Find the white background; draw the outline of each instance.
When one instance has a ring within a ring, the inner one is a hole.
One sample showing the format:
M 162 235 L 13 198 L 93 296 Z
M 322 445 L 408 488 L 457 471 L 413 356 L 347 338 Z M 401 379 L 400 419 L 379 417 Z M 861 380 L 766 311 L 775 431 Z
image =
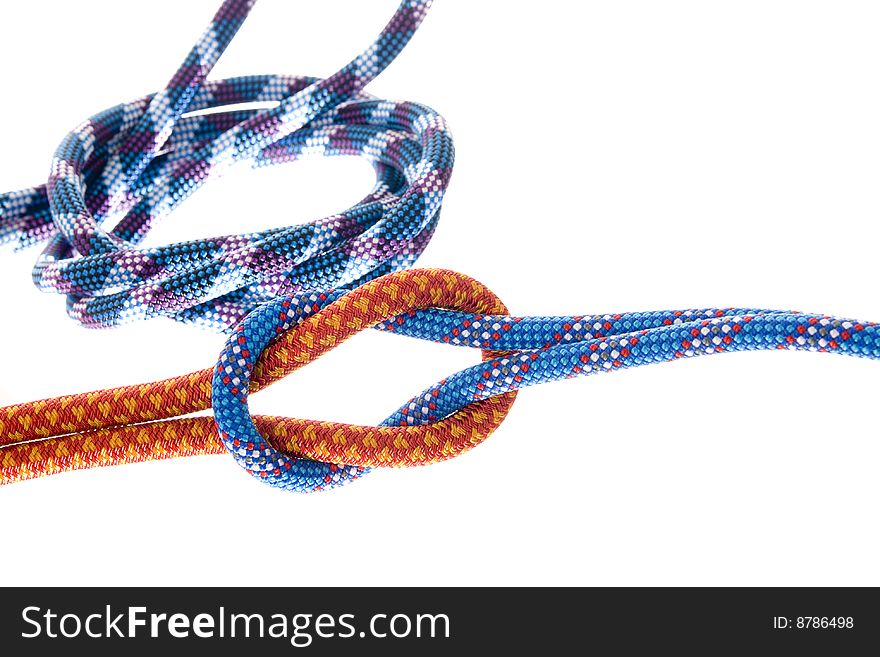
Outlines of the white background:
M 528 389 L 490 441 L 453 462 L 409 471 L 385 471 L 331 493 L 295 497 L 258 484 L 223 455 L 71 473 L 0 488 L 0 584 L 296 584 L 879 585 L 877 386 L 880 363 L 818 354 L 772 352 L 705 358 Z M 567 314 L 723 305 L 791 308 L 880 321 L 876 258 L 880 168 L 879 5 L 869 2 L 742 1 L 518 2 L 439 1 L 404 54 L 369 89 L 377 95 L 429 103 L 448 119 L 456 137 L 457 161 L 439 229 L 419 264 L 454 268 L 486 282 L 518 314 Z M 44 181 L 52 151 L 65 132 L 96 111 L 162 87 L 219 3 L 156 0 L 146 3 L 39 1 L 15 4 L 0 23 L 0 189 L 11 190 Z M 35 251 L 0 254 L 1 404 L 164 377 L 213 364 L 223 338 L 161 320 L 111 331 L 87 331 L 66 318 L 63 299 L 38 293 L 29 282 Z M 371 331 L 251 400 L 254 412 L 376 423 L 414 392 L 477 359 L 477 354 Z M 307 161 L 209 184 L 150 236 L 149 244 L 300 222 L 347 207 L 371 186 L 372 171 L 362 160 Z M 328 75 L 369 43 L 396 6 L 395 0 L 306 2 L 262 0 L 216 69 L 215 77 L 268 72 Z

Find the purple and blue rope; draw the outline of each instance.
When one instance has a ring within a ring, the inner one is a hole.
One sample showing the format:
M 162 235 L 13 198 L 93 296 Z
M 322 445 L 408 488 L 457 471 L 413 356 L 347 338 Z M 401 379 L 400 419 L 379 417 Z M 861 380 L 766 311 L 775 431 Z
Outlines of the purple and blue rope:
M 86 327 L 109 327 L 160 315 L 225 331 L 263 301 L 296 291 L 356 286 L 362 281 L 413 265 L 433 233 L 454 160 L 453 142 L 443 119 L 431 109 L 415 103 L 383 101 L 369 97 L 361 90 L 401 52 L 426 14 L 431 0 L 404 0 L 372 46 L 327 79 L 256 75 L 205 83 L 207 75 L 252 8 L 255 0 L 227 0 L 163 92 L 97 113 L 66 136 L 55 153 L 48 184 L 0 196 L 0 241 L 23 247 L 49 240 L 32 273 L 40 290 L 67 294 L 69 315 Z M 155 221 L 171 212 L 203 183 L 235 166 L 260 167 L 312 155 L 354 155 L 371 161 L 378 180 L 368 195 L 350 209 L 303 225 L 191 241 L 155 248 L 137 247 Z M 234 108 L 209 115 L 191 113 L 233 104 L 270 101 L 278 105 L 260 110 Z M 111 219 L 117 224 L 107 232 L 101 225 Z
M 432 235 L 455 157 L 451 137 L 442 117 L 423 105 L 374 99 L 362 91 L 403 49 L 425 16 L 431 0 L 404 0 L 372 46 L 330 77 L 251 76 L 208 82 L 207 76 L 253 7 L 255 0 L 226 0 L 164 91 L 99 112 L 71 132 L 56 149 L 48 184 L 0 196 L 0 242 L 21 247 L 48 242 L 32 273 L 38 289 L 67 294 L 69 315 L 86 327 L 108 327 L 160 315 L 232 333 L 215 370 L 212 393 L 214 411 L 224 445 L 248 471 L 280 489 L 303 491 L 330 488 L 365 474 L 361 468 L 288 457 L 273 449 L 259 434 L 247 410 L 247 384 L 259 354 L 277 335 L 369 279 L 412 266 Z M 880 330 L 875 323 L 761 309 L 710 309 L 564 317 L 485 316 L 430 308 L 390 318 L 375 328 L 448 344 L 510 353 L 453 374 L 413 398 L 384 420 L 384 425 L 418 425 L 442 419 L 476 401 L 535 384 L 701 355 L 750 350 L 789 349 L 829 352 L 880 359 Z M 343 212 L 300 225 L 147 248 L 138 246 L 156 221 L 168 215 L 205 182 L 237 166 L 257 168 L 310 156 L 354 155 L 370 160 L 378 180 L 366 198 Z M 275 103 L 270 109 L 241 108 L 241 103 Z

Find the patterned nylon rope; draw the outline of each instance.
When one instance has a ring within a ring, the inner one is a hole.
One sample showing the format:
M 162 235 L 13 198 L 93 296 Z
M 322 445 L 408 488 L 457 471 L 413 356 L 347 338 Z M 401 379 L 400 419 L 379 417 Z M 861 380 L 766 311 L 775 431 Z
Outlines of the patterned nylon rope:
M 67 294 L 69 314 L 86 327 L 107 327 L 162 315 L 230 333 L 215 367 L 161 381 L 0 407 L 0 484 L 69 470 L 226 451 L 251 475 L 279 489 L 301 492 L 331 489 L 363 476 L 371 468 L 422 465 L 453 457 L 482 442 L 504 419 L 518 389 L 530 385 L 707 354 L 764 349 L 796 349 L 880 359 L 880 330 L 875 323 L 767 309 L 707 309 L 559 317 L 511 317 L 496 296 L 474 280 L 446 270 L 408 270 L 432 236 L 453 163 L 453 143 L 443 119 L 426 106 L 373 99 L 362 91 L 405 47 L 427 12 L 431 0 L 404 0 L 372 46 L 330 77 L 252 76 L 207 82 L 208 74 L 251 10 L 256 0 L 226 0 L 164 91 L 99 112 L 70 133 L 57 149 L 46 185 L 0 196 L 0 242 L 22 247 L 47 242 L 32 274 L 39 289 Z M 270 384 L 368 327 L 482 351 L 483 362 L 447 377 L 409 400 L 377 427 L 249 414 L 248 393 Z M 139 246 L 155 221 L 169 214 L 206 181 L 236 167 L 257 168 L 313 155 L 354 155 L 370 160 L 378 180 L 366 198 L 346 211 L 302 225 L 146 248 Z M 254 109 L 241 103 L 270 103 L 270 109 Z M 187 417 L 211 407 L 214 416 Z
M 0 408 L 0 483 L 9 483 L 70 470 L 182 456 L 225 452 L 212 417 L 166 419 L 210 408 L 211 369 L 157 382 L 38 401 Z M 357 332 L 401 312 L 429 306 L 441 306 L 485 313 L 507 312 L 503 304 L 482 285 L 462 275 L 440 270 L 415 270 L 388 275 L 348 293 L 311 293 L 295 298 L 285 305 L 278 335 L 252 370 L 253 389 L 264 387 L 311 361 Z M 364 467 L 388 467 L 427 464 L 450 458 L 480 443 L 500 424 L 513 402 L 514 393 L 472 405 L 442 421 L 424 426 L 371 427 L 273 417 L 254 418 L 261 431 L 277 446 L 291 454 Z M 484 351 L 484 358 L 495 358 L 499 352 Z M 283 330 L 296 324 L 297 331 Z
M 384 426 L 424 426 L 465 409 L 469 404 L 497 397 L 530 385 L 695 356 L 736 351 L 775 349 L 811 350 L 880 359 L 880 329 L 873 323 L 780 311 L 730 308 L 563 317 L 518 317 L 433 309 L 408 311 L 380 324 L 379 328 L 437 342 L 500 351 L 498 356 L 448 377 L 411 399 L 383 422 Z M 265 440 L 250 416 L 247 401 L 250 372 L 260 352 L 278 332 L 288 328 L 290 309 L 302 300 L 280 298 L 254 311 L 233 333 L 215 369 L 212 390 L 213 409 L 222 441 L 241 466 L 274 487 L 301 492 L 338 486 L 364 474 L 364 469 L 289 457 Z M 311 346 L 322 334 L 305 330 L 296 338 L 301 344 Z M 387 284 L 382 278 L 375 285 Z M 344 296 L 336 304 L 348 301 Z
M 430 0 L 404 0 L 374 43 L 350 63 L 326 79 L 277 76 L 251 76 L 208 82 L 204 80 L 243 22 L 256 0 L 227 0 L 163 92 L 100 112 L 74 129 L 57 148 L 48 184 L 0 196 L 0 242 L 22 247 L 49 240 L 32 273 L 38 289 L 67 294 L 69 315 L 87 327 L 108 327 L 161 315 L 226 331 L 257 305 L 274 297 L 303 291 L 356 286 L 367 279 L 411 266 L 432 236 L 455 156 L 451 137 L 443 119 L 429 108 L 414 103 L 379 101 L 361 90 L 393 60 L 411 38 L 430 6 Z M 371 161 L 378 179 L 368 196 L 346 211 L 302 225 L 197 240 L 153 248 L 137 247 L 156 220 L 167 215 L 209 179 L 237 166 L 254 168 L 312 156 L 355 155 Z M 241 109 L 240 103 L 277 102 L 271 109 Z M 195 113 L 220 107 L 219 113 Z M 101 225 L 116 222 L 110 231 Z
M 366 468 L 426 464 L 454 456 L 481 442 L 500 423 L 509 408 L 511 392 L 530 385 L 708 354 L 786 348 L 880 359 L 880 328 L 874 323 L 776 310 L 736 308 L 646 312 L 559 317 L 517 317 L 492 311 L 462 311 L 469 299 L 497 308 L 487 290 L 466 276 L 442 270 L 412 270 L 382 277 L 351 292 L 312 293 L 268 301 L 235 328 L 212 374 L 205 371 L 165 382 L 1 408 L 0 476 L 4 483 L 69 469 L 222 451 L 221 443 L 251 474 L 281 489 L 305 492 L 335 487 L 365 474 Z M 484 350 L 484 362 L 447 377 L 401 406 L 379 428 L 266 417 L 250 418 L 247 406 L 249 380 L 257 388 L 328 351 L 349 336 L 371 325 L 383 330 L 457 346 L 475 347 Z M 187 418 L 163 422 L 148 421 L 207 407 L 209 376 L 213 376 L 213 418 Z M 267 352 L 257 360 L 263 344 L 269 342 Z M 422 433 L 394 433 L 420 429 Z M 196 403 L 185 395 L 192 390 Z

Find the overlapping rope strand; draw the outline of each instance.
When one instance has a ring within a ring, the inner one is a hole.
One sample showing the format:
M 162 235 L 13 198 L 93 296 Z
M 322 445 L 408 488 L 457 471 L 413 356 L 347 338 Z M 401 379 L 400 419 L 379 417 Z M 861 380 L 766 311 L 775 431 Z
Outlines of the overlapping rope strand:
M 163 315 L 225 331 L 260 303 L 281 294 L 355 286 L 368 279 L 410 266 L 431 238 L 455 155 L 446 122 L 431 109 L 414 103 L 381 101 L 367 96 L 361 89 L 391 62 L 411 38 L 430 6 L 430 0 L 404 0 L 374 44 L 328 79 L 257 75 L 205 83 L 205 78 L 254 4 L 254 0 L 227 0 L 164 91 L 96 114 L 68 135 L 56 151 L 48 184 L 0 196 L 0 242 L 22 247 L 49 240 L 34 269 L 34 283 L 42 290 L 68 294 L 68 314 L 86 327 L 105 327 Z M 206 181 L 236 166 L 259 167 L 310 156 L 355 155 L 372 161 L 377 175 L 376 185 L 364 199 L 346 211 L 302 225 L 197 240 L 155 248 L 137 247 L 155 221 L 171 212 Z M 231 109 L 207 115 L 194 112 L 253 101 L 278 103 L 272 109 Z M 111 219 L 117 224 L 107 232 L 101 225 Z
M 331 488 L 361 477 L 369 468 L 427 464 L 460 454 L 485 439 L 503 420 L 518 389 L 529 385 L 700 355 L 759 349 L 799 349 L 880 359 L 880 329 L 873 323 L 783 311 L 733 308 L 563 317 L 515 317 L 481 284 L 448 270 L 414 270 L 379 276 L 410 266 L 431 237 L 452 166 L 452 141 L 441 117 L 421 105 L 373 100 L 362 90 L 402 49 L 425 16 L 430 0 L 405 0 L 372 46 L 329 79 L 253 76 L 206 83 L 207 75 L 254 5 L 254 0 L 226 0 L 169 85 L 160 93 L 98 113 L 67 136 L 57 150 L 48 185 L 0 196 L 0 242 L 22 246 L 49 241 L 33 272 L 38 288 L 68 294 L 68 313 L 86 327 L 107 327 L 162 315 L 232 333 L 215 368 L 157 382 L 0 408 L 0 484 L 78 468 L 227 451 L 252 475 L 276 487 L 301 493 Z M 448 377 L 408 401 L 377 427 L 249 415 L 247 395 L 310 361 L 369 325 L 418 338 L 483 349 L 483 362 Z M 347 211 L 308 224 L 150 248 L 137 247 L 152 226 L 210 178 L 237 166 L 259 167 L 311 155 L 359 155 L 373 161 L 378 183 L 365 199 Z M 252 101 L 278 103 L 267 110 L 222 107 Z M 212 407 L 215 417 L 180 417 Z
M 162 381 L 37 401 L 0 408 L 0 484 L 71 470 L 226 451 L 218 439 L 214 417 L 202 417 L 162 420 L 210 408 L 212 371 L 208 369 Z M 483 286 L 469 278 L 451 272 L 414 270 L 390 275 L 361 286 L 333 305 L 341 293 L 308 293 L 286 306 L 283 326 L 302 325 L 309 347 L 295 339 L 300 333 L 281 331 L 252 372 L 253 389 L 264 387 L 314 359 L 362 329 L 400 311 L 437 305 L 479 312 L 505 312 L 503 304 Z M 343 463 L 358 466 L 401 466 L 431 463 L 457 455 L 485 439 L 502 421 L 514 399 L 513 394 L 473 405 L 445 421 L 421 427 L 371 427 L 273 417 L 255 418 L 264 433 L 289 452 L 340 463 L 326 469 L 335 475 Z M 483 358 L 494 358 L 498 352 L 486 351 Z M 348 479 L 359 475 L 357 467 Z M 313 485 L 326 483 L 319 477 Z
M 459 310 L 473 302 L 489 307 L 489 292 L 473 280 L 450 271 L 417 269 L 385 276 L 350 292 L 314 293 L 268 301 L 235 328 L 213 372 L 212 392 L 208 392 L 206 371 L 144 387 L 132 387 L 0 409 L 4 447 L 0 451 L 0 474 L 5 482 L 81 467 L 220 451 L 221 442 L 248 472 L 275 487 L 301 492 L 328 489 L 361 476 L 369 468 L 431 463 L 454 456 L 480 443 L 502 420 L 511 403 L 510 392 L 526 386 L 696 356 L 750 350 L 795 349 L 880 359 L 880 328 L 876 324 L 812 314 L 748 308 L 705 309 L 559 317 L 524 317 Z M 247 401 L 252 380 L 258 388 L 300 365 L 305 364 L 367 326 L 450 345 L 484 349 L 484 362 L 450 376 L 406 402 L 378 428 L 265 417 L 250 419 Z M 147 421 L 205 408 L 210 397 L 214 418 L 191 418 L 151 423 Z M 90 428 L 92 433 L 63 436 Z

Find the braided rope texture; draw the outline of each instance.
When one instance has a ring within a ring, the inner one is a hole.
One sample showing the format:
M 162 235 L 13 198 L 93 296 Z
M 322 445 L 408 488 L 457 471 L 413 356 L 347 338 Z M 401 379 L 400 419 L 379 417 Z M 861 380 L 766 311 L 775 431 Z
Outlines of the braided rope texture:
M 249 13 L 256 0 L 226 0 L 164 91 L 97 113 L 68 134 L 55 152 L 48 184 L 0 196 L 0 242 L 22 247 L 48 240 L 32 274 L 38 289 L 67 295 L 69 315 L 86 327 L 109 327 L 162 315 L 226 332 L 259 304 L 274 297 L 303 291 L 355 286 L 374 277 L 411 266 L 432 236 L 454 161 L 453 141 L 443 118 L 422 104 L 376 100 L 361 90 L 401 52 L 427 13 L 431 0 L 404 0 L 373 44 L 343 68 L 326 79 L 280 76 L 249 76 L 208 82 L 204 80 Z M 190 241 L 154 248 L 137 247 L 157 220 L 167 215 L 207 181 L 235 167 L 258 168 L 309 156 L 357 155 L 373 163 L 377 183 L 365 198 L 345 211 L 301 225 Z M 222 108 L 248 102 L 276 103 L 271 109 Z M 116 225 L 107 232 L 101 226 L 111 219 Z M 192 113 L 217 108 L 221 111 L 207 114 Z
M 0 480 L 4 483 L 77 468 L 217 452 L 225 448 L 252 475 L 281 489 L 303 492 L 332 488 L 365 475 L 367 468 L 427 464 L 455 456 L 483 441 L 504 419 L 516 390 L 527 386 L 666 361 L 738 351 L 792 349 L 880 359 L 880 328 L 878 324 L 796 312 L 738 308 L 643 312 L 562 317 L 520 317 L 508 315 L 496 297 L 476 281 L 451 271 L 414 269 L 381 277 L 350 292 L 311 293 L 268 301 L 234 329 L 215 368 L 159 382 L 0 408 Z M 266 417 L 250 418 L 247 405 L 249 389 L 257 390 L 321 355 L 368 326 L 439 343 L 483 349 L 484 361 L 442 380 L 409 400 L 377 427 Z M 214 418 L 163 419 L 204 409 L 213 404 Z
M 518 389 L 530 385 L 695 356 L 750 350 L 790 348 L 880 359 L 880 329 L 873 323 L 778 310 L 733 308 L 555 317 L 512 317 L 493 293 L 466 276 L 443 270 L 402 270 L 412 265 L 433 234 L 455 155 L 444 119 L 425 106 L 376 100 L 362 91 L 402 50 L 425 16 L 431 0 L 404 0 L 372 46 L 330 77 L 251 76 L 208 82 L 208 74 L 253 7 L 255 0 L 226 0 L 164 91 L 98 113 L 71 132 L 57 149 L 47 185 L 0 196 L 0 242 L 22 247 L 48 241 L 32 275 L 41 290 L 67 294 L 69 315 L 86 327 L 108 327 L 161 315 L 230 333 L 216 367 L 161 381 L 0 408 L 0 484 L 81 468 L 226 451 L 251 475 L 279 489 L 301 492 L 331 489 L 363 476 L 372 468 L 428 464 L 455 456 L 482 442 L 504 419 Z M 417 338 L 482 349 L 483 362 L 447 377 L 409 400 L 377 427 L 250 415 L 247 397 L 369 326 Z M 355 155 L 370 160 L 378 178 L 373 190 L 351 209 L 307 224 L 149 248 L 138 247 L 155 221 L 167 215 L 206 181 L 238 166 L 256 168 L 310 156 Z M 226 107 L 249 102 L 273 103 L 270 110 Z M 214 417 L 181 417 L 212 408 Z
M 226 451 L 218 439 L 216 423 L 212 417 L 178 418 L 211 407 L 211 369 L 156 382 L 55 398 L 0 408 L 0 483 L 9 483 L 70 470 Z M 466 276 L 443 270 L 412 270 L 385 276 L 347 293 L 308 294 L 263 305 L 275 318 L 272 342 L 250 371 L 251 390 L 263 388 L 317 358 L 361 330 L 401 313 L 437 306 L 475 313 L 504 313 L 507 309 L 487 288 Z M 308 459 L 327 461 L 295 490 L 317 490 L 334 485 L 337 474 L 346 463 L 346 480 L 354 479 L 367 467 L 398 467 L 433 463 L 458 455 L 485 440 L 505 417 L 516 395 L 512 393 L 471 405 L 439 422 L 417 426 L 363 426 L 263 416 L 254 418 L 261 435 L 267 436 L 272 445 L 298 461 L 297 469 L 312 468 Z M 237 333 L 230 338 L 233 350 L 241 351 Z M 484 359 L 496 358 L 500 352 L 487 349 Z M 239 329 L 253 326 L 248 319 Z

